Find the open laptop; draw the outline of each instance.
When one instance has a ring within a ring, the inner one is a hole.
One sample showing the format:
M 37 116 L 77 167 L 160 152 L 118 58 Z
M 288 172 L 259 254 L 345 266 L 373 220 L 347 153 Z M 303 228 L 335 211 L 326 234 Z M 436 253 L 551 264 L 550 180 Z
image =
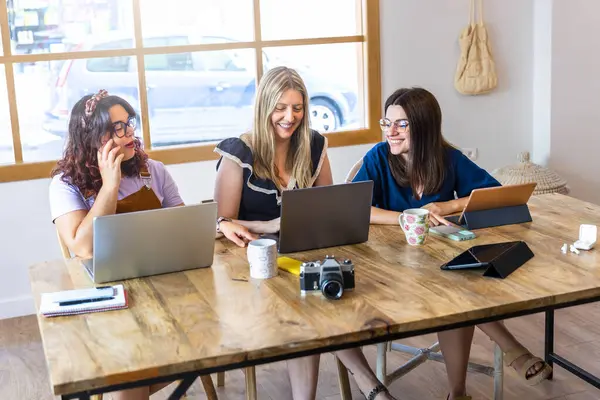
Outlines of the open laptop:
M 205 267 L 212 265 L 215 245 L 215 227 L 217 215 L 217 203 L 208 203 L 96 217 L 93 222 L 93 259 L 83 260 L 84 266 L 94 283 L 102 283 Z
M 263 235 L 263 237 L 272 238 L 278 241 L 278 250 L 281 254 L 367 242 L 369 233 L 373 186 L 373 181 L 364 181 L 301 189 L 283 191 L 282 196 L 280 230 L 279 235 Z
M 518 184 L 476 189 L 472 191 L 466 205 L 460 215 L 451 216 L 445 217 L 448 221 L 458 225 L 464 224 L 464 215 L 468 212 L 515 206 L 526 205 L 534 191 L 537 183 L 532 183 Z

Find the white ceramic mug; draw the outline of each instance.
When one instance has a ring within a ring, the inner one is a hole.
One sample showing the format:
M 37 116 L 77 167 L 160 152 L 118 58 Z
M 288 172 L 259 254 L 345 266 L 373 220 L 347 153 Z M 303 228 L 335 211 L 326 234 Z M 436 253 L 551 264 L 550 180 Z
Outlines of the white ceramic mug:
M 263 239 L 265 238 L 252 241 L 248 244 L 247 255 L 250 266 L 250 277 L 256 279 L 267 279 L 278 275 L 277 256 L 277 244 L 274 239 Z

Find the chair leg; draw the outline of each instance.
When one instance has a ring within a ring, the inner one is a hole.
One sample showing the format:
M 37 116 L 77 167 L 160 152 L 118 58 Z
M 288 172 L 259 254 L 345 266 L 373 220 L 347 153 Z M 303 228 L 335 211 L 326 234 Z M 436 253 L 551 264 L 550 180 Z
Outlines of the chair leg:
M 387 358 L 387 353 L 390 342 L 385 342 L 383 343 L 378 343 L 377 346 L 376 374 L 379 381 L 386 385 L 388 384 L 387 379 L 387 364 L 386 366 Z
M 256 380 L 255 367 L 248 367 L 244 369 L 246 388 L 246 400 L 257 400 L 257 393 Z
M 218 400 L 218 398 L 212 379 L 210 375 L 204 375 L 200 376 L 203 387 L 208 400 Z
M 225 385 L 225 372 L 218 372 L 217 375 L 217 387 L 224 387 Z
M 503 353 L 499 346 L 496 343 L 494 351 L 494 400 L 503 400 Z
M 344 365 L 337 357 L 335 357 L 338 373 L 338 379 L 340 391 L 341 399 L 344 400 L 351 400 L 352 396 L 347 368 Z

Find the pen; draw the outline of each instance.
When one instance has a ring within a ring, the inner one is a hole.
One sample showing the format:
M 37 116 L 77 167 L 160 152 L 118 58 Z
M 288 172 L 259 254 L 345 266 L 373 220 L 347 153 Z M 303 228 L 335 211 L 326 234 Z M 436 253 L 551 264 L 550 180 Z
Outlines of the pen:
M 114 295 L 113 297 L 105 297 L 89 299 L 68 301 L 59 302 L 59 306 L 77 305 L 80 304 L 94 302 L 109 300 L 110 300 L 114 299 Z

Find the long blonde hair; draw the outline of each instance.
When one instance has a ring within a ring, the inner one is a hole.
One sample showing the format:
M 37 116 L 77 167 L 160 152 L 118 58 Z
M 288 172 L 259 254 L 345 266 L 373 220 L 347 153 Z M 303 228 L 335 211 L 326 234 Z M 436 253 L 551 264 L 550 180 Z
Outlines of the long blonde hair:
M 249 145 L 253 154 L 253 165 L 254 173 L 258 178 L 271 180 L 282 190 L 275 161 L 275 129 L 271 121 L 271 116 L 275 109 L 278 102 L 285 91 L 292 88 L 302 94 L 304 113 L 300 124 L 292 136 L 289 150 L 286 161 L 286 170 L 291 171 L 290 179 L 294 177 L 299 188 L 305 188 L 310 185 L 312 173 L 311 148 L 311 134 L 308 109 L 309 103 L 308 93 L 301 77 L 294 69 L 281 66 L 272 69 L 263 75 L 257 89 L 253 126 L 251 133 L 242 135 L 242 139 Z

